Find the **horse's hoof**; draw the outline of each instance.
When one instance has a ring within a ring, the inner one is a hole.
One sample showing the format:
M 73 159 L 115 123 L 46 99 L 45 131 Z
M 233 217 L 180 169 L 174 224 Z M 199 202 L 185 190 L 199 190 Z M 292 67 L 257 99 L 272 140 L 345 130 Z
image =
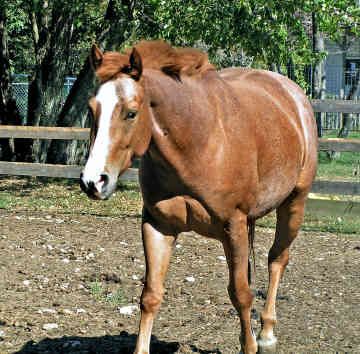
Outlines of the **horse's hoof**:
M 272 337 L 267 339 L 259 338 L 257 339 L 258 349 L 258 354 L 276 354 L 276 352 L 277 340 L 275 336 Z

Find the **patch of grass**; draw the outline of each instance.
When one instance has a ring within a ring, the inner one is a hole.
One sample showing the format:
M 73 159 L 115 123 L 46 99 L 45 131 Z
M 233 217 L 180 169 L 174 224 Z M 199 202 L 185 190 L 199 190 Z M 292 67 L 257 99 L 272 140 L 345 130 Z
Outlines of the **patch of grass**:
M 0 209 L 9 209 L 10 205 L 10 199 L 8 195 L 3 195 L 1 192 L 0 194 Z
M 96 281 L 90 283 L 89 285 L 89 289 L 91 294 L 94 298 L 94 299 L 98 301 L 102 301 L 103 299 L 105 290 L 100 282 L 96 280 Z
M 123 305 L 127 303 L 128 303 L 126 296 L 125 296 L 123 291 L 122 288 L 118 288 L 114 293 L 111 293 L 107 294 L 106 298 L 106 302 L 110 303 L 112 306 L 116 306 Z
M 339 158 L 331 159 L 325 151 L 321 151 L 318 156 L 319 160 L 317 176 L 321 178 L 331 179 L 350 180 L 359 180 L 359 176 L 355 174 L 359 170 L 360 160 L 360 154 L 353 152 L 342 152 Z
M 351 180 L 355 180 L 359 181 L 360 176 L 355 174 L 356 171 L 358 171 L 360 163 L 360 154 L 357 152 L 341 152 L 339 156 L 331 160 L 327 152 L 323 151 L 324 152 L 319 152 L 319 162 L 317 174 L 318 177 L 326 179 Z M 325 138 L 337 138 L 337 131 L 328 131 L 324 137 Z M 360 139 L 360 132 L 351 132 L 349 135 L 349 139 Z
M 88 284 L 91 296 L 97 301 L 101 302 L 105 302 L 111 305 L 112 306 L 119 306 L 127 303 L 128 302 L 126 297 L 121 287 L 117 288 L 114 292 L 108 292 L 101 282 L 97 280 L 96 280 Z
M 118 189 L 111 199 L 105 202 L 92 200 L 87 197 L 80 189 L 77 181 L 56 179 L 32 178 L 0 178 L 0 209 L 15 210 L 38 211 L 51 213 L 76 214 L 83 214 L 103 216 L 140 216 L 142 208 L 142 200 L 139 186 L 135 184 L 119 184 Z
M 52 179 L 20 178 L 14 177 L 0 179 L 0 208 L 15 211 L 24 211 L 54 213 L 75 215 L 80 214 L 101 216 L 118 217 L 126 216 L 141 217 L 142 201 L 140 190 L 138 184 L 120 184 L 116 194 L 106 202 L 90 200 L 85 194 L 81 192 L 77 182 L 70 180 Z M 325 231 L 339 233 L 356 233 L 360 234 L 360 219 L 350 215 L 326 216 L 320 216 L 307 213 L 305 217 L 305 221 L 302 229 L 312 231 Z M 257 226 L 271 227 L 275 227 L 275 217 L 273 212 L 270 215 L 257 221 Z M 113 294 L 114 298 L 121 299 L 121 293 Z
M 339 233 L 344 234 L 360 234 L 360 219 L 356 217 L 350 215 L 332 216 L 321 215 L 317 215 L 306 213 L 303 224 L 300 230 L 306 231 Z M 262 227 L 266 227 L 275 228 L 276 224 L 276 216 L 274 211 L 261 219 L 257 220 L 256 225 Z

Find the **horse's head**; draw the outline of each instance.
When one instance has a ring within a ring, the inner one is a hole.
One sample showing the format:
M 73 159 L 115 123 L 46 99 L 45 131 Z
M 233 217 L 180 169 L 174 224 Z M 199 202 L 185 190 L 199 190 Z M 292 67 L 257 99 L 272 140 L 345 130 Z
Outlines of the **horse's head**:
M 80 184 L 83 191 L 93 198 L 98 199 L 107 199 L 115 189 L 118 177 L 122 173 L 129 167 L 133 156 L 141 156 L 147 149 L 151 136 L 149 118 L 149 109 L 145 99 L 141 78 L 142 72 L 142 63 L 139 53 L 134 49 L 128 59 L 128 63 L 120 67 L 116 74 L 112 74 L 110 78 L 101 83 L 96 95 L 90 99 L 89 104 L 93 119 L 91 134 L 90 154 L 81 176 Z M 90 56 L 90 60 L 94 69 L 98 72 L 103 64 L 104 54 L 94 45 Z

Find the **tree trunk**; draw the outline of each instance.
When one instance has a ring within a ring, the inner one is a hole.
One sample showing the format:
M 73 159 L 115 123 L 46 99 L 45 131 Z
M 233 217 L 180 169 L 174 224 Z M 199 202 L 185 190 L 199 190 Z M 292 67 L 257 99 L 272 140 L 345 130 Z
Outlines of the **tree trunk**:
M 56 126 L 73 126 L 84 127 L 89 125 L 88 114 L 88 100 L 95 90 L 96 82 L 94 73 L 87 58 L 66 100 L 62 110 L 56 122 Z M 104 20 L 105 25 L 100 29 L 97 38 L 99 46 L 107 50 L 117 50 L 125 40 L 128 33 L 133 24 L 133 1 L 120 1 L 121 5 L 115 0 L 110 0 L 107 9 Z M 69 164 L 80 164 L 85 161 L 88 144 L 80 141 L 75 140 L 71 142 L 62 140 L 53 140 L 49 151 L 48 158 L 48 163 Z
M 88 112 L 88 100 L 90 96 L 94 91 L 95 87 L 95 75 L 90 66 L 89 60 L 87 59 L 77 78 L 77 79 L 72 87 L 63 107 L 57 119 L 56 126 L 67 127 L 86 127 L 89 125 Z M 70 142 L 65 140 L 53 140 L 50 146 L 47 162 L 58 164 L 79 164 L 84 161 L 88 144 L 81 141 L 75 140 Z
M 32 19 L 33 33 L 35 45 L 36 63 L 35 71 L 29 87 L 27 125 L 36 126 L 52 126 L 56 123 L 56 119 L 62 105 L 64 81 L 67 70 L 68 59 L 73 26 L 73 16 L 71 11 L 63 8 L 58 4 L 54 4 L 50 11 L 47 6 L 41 16 L 32 12 Z M 35 140 L 29 143 L 29 155 L 24 159 L 38 162 L 45 162 L 50 141 L 46 140 Z
M 17 109 L 15 100 L 13 99 L 10 84 L 10 67 L 7 43 L 8 41 L 6 27 L 6 13 L 5 4 L 1 2 L 0 7 L 0 125 L 13 124 L 18 125 L 21 121 L 20 115 L 18 109 Z M 11 139 L 0 139 L 0 160 L 5 160 L 9 161 L 15 159 L 15 142 Z
M 325 60 L 321 59 L 313 66 L 312 85 L 312 92 L 313 98 L 318 99 L 325 99 L 326 87 L 325 64 Z M 313 53 L 323 53 L 325 50 L 324 37 L 322 33 L 318 29 L 316 14 L 312 12 L 312 21 L 313 43 Z M 323 135 L 322 128 L 322 119 L 325 113 L 316 113 L 316 118 L 318 133 L 319 138 Z

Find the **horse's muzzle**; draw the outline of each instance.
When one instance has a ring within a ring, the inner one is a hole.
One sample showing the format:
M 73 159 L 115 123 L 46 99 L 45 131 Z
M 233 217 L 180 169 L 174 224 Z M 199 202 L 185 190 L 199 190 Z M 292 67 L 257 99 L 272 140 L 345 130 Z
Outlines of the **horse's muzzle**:
M 107 190 L 108 185 L 110 180 L 108 175 L 106 174 L 101 174 L 99 180 L 95 182 L 93 181 L 89 181 L 84 179 L 84 176 L 82 172 L 80 175 L 80 187 L 83 192 L 87 194 L 90 198 L 95 199 L 106 199 L 108 195 Z

